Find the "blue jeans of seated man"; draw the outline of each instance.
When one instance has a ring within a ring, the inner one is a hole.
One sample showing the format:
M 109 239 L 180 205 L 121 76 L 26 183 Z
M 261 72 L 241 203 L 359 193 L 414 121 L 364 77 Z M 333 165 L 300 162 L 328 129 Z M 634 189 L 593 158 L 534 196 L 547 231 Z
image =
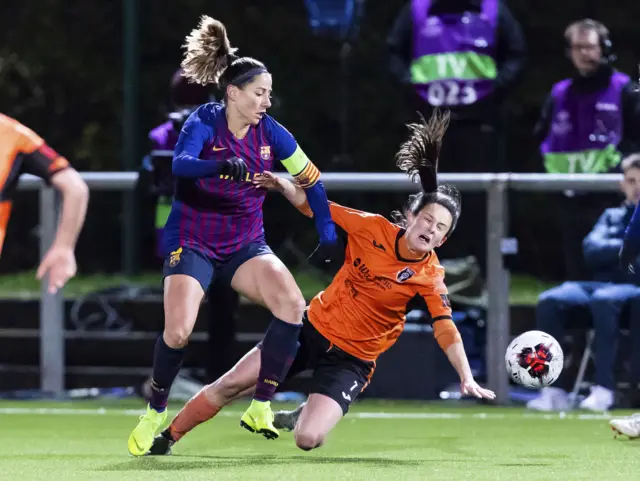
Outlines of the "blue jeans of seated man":
M 587 281 L 583 282 L 566 282 L 541 294 L 536 310 L 537 328 L 553 336 L 561 343 L 566 325 L 571 320 L 575 320 L 587 327 L 592 323 L 595 333 L 594 348 L 595 352 L 596 384 L 611 390 L 615 388 L 614 370 L 618 344 L 620 325 L 620 318 L 624 307 L 633 300 L 640 302 L 640 287 L 632 284 L 618 284 Z M 565 389 L 569 387 L 566 379 L 558 379 L 557 386 Z M 632 357 L 640 354 L 632 352 Z M 637 330 L 634 336 L 639 336 Z

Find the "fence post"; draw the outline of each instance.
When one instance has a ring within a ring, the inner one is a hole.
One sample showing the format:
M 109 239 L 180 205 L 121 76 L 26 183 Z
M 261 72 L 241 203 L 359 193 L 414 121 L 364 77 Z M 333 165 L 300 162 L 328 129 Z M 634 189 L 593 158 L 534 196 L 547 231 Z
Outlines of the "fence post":
M 65 341 L 64 326 L 64 299 L 61 289 L 54 295 L 48 293 L 48 279 L 44 278 L 41 284 L 40 319 L 40 375 L 42 391 L 60 394 L 64 388 L 65 364 L 64 346 Z M 58 219 L 59 205 L 59 195 L 54 189 L 41 185 L 39 192 L 40 244 L 40 258 L 43 258 L 54 241 Z
M 487 258 L 488 308 L 486 358 L 487 379 L 489 388 L 495 391 L 497 404 L 504 405 L 509 403 L 509 381 L 505 370 L 504 355 L 510 338 L 509 301 L 509 275 L 504 266 L 502 250 L 502 241 L 505 235 L 507 221 L 506 212 L 506 194 L 508 175 L 500 174 L 497 179 L 492 181 L 487 191 Z

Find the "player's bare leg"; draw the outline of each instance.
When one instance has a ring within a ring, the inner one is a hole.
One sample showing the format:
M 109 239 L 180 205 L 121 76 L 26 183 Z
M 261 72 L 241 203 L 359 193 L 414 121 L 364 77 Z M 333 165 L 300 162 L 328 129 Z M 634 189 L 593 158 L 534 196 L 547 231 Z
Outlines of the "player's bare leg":
M 135 456 L 141 456 L 147 453 L 152 446 L 155 436 L 166 420 L 167 414 L 166 407 L 171 386 L 181 367 L 184 355 L 184 349 L 195 324 L 200 304 L 204 296 L 204 292 L 199 282 L 190 276 L 179 274 L 166 277 L 164 283 L 164 299 L 165 325 L 163 333 L 157 340 L 154 352 L 154 358 L 151 388 L 151 398 L 146 412 L 140 419 L 138 424 L 129 437 L 128 444 L 129 452 Z
M 302 409 L 294 430 L 294 434 L 296 445 L 301 449 L 307 451 L 320 447 L 324 442 L 327 435 L 337 424 L 343 418 L 343 411 L 339 404 L 334 400 L 322 394 L 312 393 Z
M 166 277 L 164 283 L 164 304 L 165 324 L 163 334 L 158 340 L 155 347 L 151 400 L 150 404 L 152 408 L 160 411 L 166 406 L 170 388 L 181 366 L 186 345 L 195 325 L 200 306 L 205 294 L 199 282 L 192 277 L 181 274 L 177 274 Z
M 196 427 L 212 418 L 225 406 L 235 400 L 253 394 L 255 388 L 256 380 L 260 367 L 260 352 L 258 348 L 253 348 L 229 371 L 213 383 L 206 386 L 198 393 L 190 399 L 162 433 L 156 437 L 149 452 L 150 455 L 165 455 L 170 454 L 171 447 L 185 435 Z
M 280 434 L 273 424 L 273 414 L 270 403 L 280 382 L 284 380 L 295 357 L 299 346 L 298 340 L 305 304 L 304 299 L 292 275 L 283 263 L 273 253 L 252 258 L 239 267 L 232 280 L 232 287 L 246 297 L 268 308 L 274 317 L 265 335 L 261 349 L 261 365 L 256 385 L 256 391 L 251 404 L 240 420 L 240 425 L 249 431 L 259 433 L 269 439 L 276 439 Z

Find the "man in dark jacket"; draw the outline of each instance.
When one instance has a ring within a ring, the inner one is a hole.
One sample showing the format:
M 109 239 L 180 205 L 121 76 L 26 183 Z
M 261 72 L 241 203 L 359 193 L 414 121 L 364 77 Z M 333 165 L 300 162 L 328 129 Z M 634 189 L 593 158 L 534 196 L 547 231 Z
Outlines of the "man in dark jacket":
M 640 154 L 633 154 L 622 161 L 624 177 L 620 185 L 626 201 L 620 206 L 606 209 L 583 242 L 583 252 L 586 263 L 592 273 L 592 281 L 568 282 L 544 292 L 540 297 L 536 310 L 537 328 L 551 335 L 562 343 L 564 327 L 570 319 L 591 318 L 595 334 L 595 383 L 589 396 L 581 402 L 580 408 L 596 411 L 607 411 L 614 403 L 615 378 L 614 372 L 621 316 L 630 310 L 631 305 L 640 301 L 640 259 L 636 259 L 636 273 L 632 273 L 618 262 L 618 253 L 622 245 L 625 229 L 640 197 Z M 562 374 L 554 386 L 543 389 L 540 396 L 527 404 L 529 408 L 539 410 L 563 410 L 568 407 L 567 376 Z M 640 335 L 637 329 L 632 329 L 632 339 Z

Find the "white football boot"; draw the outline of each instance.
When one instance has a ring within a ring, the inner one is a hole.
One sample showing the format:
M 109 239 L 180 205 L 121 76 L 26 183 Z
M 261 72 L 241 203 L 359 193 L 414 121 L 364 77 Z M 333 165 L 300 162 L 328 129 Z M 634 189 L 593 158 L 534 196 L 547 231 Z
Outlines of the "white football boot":
M 609 421 L 612 430 L 616 433 L 625 435 L 632 439 L 640 437 L 640 414 L 635 414 L 629 417 L 619 418 L 614 418 Z

